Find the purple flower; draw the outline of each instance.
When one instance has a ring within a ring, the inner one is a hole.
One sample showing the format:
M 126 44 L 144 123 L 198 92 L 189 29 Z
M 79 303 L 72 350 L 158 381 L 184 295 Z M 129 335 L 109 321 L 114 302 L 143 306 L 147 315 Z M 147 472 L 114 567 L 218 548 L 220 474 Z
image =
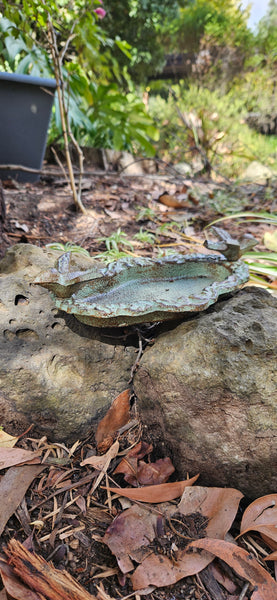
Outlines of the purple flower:
M 93 11 L 98 15 L 98 16 L 101 20 L 102 19 L 105 17 L 106 13 L 106 11 L 101 7 L 98 8 Z

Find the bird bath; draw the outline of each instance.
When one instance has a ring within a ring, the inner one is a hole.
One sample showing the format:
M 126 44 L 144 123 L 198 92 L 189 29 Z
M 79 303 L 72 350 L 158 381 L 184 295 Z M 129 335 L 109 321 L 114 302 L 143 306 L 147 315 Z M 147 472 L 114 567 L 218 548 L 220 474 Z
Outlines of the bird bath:
M 70 271 L 70 252 L 65 253 L 59 258 L 55 267 L 37 277 L 34 283 L 41 285 L 51 291 L 57 307 L 65 312 L 74 314 L 79 321 L 95 327 L 115 327 L 147 322 L 163 321 L 178 317 L 187 312 L 198 312 L 207 308 L 216 301 L 220 295 L 234 291 L 247 281 L 249 277 L 247 265 L 238 259 L 241 245 L 227 236 L 227 242 L 225 235 L 217 233 L 221 239 L 220 246 L 221 255 L 194 254 L 190 255 L 177 254 L 157 259 L 138 257 L 121 259 L 105 267 L 92 258 L 92 267 L 84 271 Z M 225 251 L 227 255 L 232 255 L 232 259 L 228 260 L 221 254 Z M 204 245 L 209 247 L 209 242 Z

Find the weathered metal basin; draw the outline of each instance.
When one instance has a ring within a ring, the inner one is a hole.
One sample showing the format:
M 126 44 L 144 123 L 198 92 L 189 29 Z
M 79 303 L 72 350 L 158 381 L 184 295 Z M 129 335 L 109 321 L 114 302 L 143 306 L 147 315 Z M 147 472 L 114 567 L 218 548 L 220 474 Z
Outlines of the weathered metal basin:
M 142 258 L 124 258 L 103 268 L 97 267 L 97 261 L 92 259 L 92 268 L 85 271 L 70 272 L 70 252 L 59 257 L 56 267 L 36 278 L 35 283 L 43 286 L 52 291 L 57 308 L 75 315 L 79 321 L 95 327 L 115 327 L 147 322 L 163 321 L 177 317 L 189 311 L 201 311 L 207 308 L 217 300 L 220 295 L 234 291 L 247 281 L 249 276 L 246 264 L 239 260 L 229 261 L 222 256 L 201 254 L 185 255 L 176 254 L 158 259 Z

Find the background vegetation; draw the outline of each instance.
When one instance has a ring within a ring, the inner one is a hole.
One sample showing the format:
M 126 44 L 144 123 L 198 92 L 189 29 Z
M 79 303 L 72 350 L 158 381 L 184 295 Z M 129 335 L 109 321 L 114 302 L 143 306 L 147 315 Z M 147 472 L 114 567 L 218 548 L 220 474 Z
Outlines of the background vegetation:
M 44 1 L 4 0 L 0 5 L 0 69 L 36 75 L 53 76 L 53 69 L 47 24 L 51 20 L 55 31 L 58 50 L 62 59 L 62 70 L 65 84 L 68 117 L 73 133 L 80 145 L 127 150 L 149 156 L 156 156 L 171 163 L 184 161 L 189 163 L 195 171 L 219 172 L 226 177 L 238 178 L 249 161 L 259 160 L 277 172 L 277 120 L 276 97 L 277 69 L 276 43 L 277 35 L 277 0 L 270 0 L 267 14 L 260 22 L 255 33 L 248 28 L 248 11 L 241 8 L 239 0 L 166 0 L 162 3 L 155 0 L 104 0 L 54 0 Z M 48 143 L 63 144 L 59 110 L 56 104 Z M 183 67 L 174 81 L 171 76 L 166 79 L 164 68 L 169 55 L 183 60 Z

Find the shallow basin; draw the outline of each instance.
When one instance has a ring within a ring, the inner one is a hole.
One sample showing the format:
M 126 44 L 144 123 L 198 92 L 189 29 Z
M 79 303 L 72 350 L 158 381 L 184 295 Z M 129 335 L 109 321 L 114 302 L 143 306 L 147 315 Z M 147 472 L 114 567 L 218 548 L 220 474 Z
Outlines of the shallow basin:
M 248 269 L 245 263 L 239 260 L 230 262 L 222 256 L 201 254 L 185 255 L 176 254 L 159 259 L 139 258 L 124 258 L 103 268 L 97 267 L 97 261 L 92 259 L 92 268 L 85 271 L 75 272 L 70 271 L 70 253 L 66 253 L 58 259 L 57 267 L 37 277 L 35 282 L 51 290 L 57 307 L 65 312 L 74 314 L 78 320 L 92 326 L 101 327 L 123 326 L 145 322 L 162 321 L 178 317 L 184 313 L 204 310 L 216 301 L 220 295 L 228 293 L 237 289 L 249 279 Z

